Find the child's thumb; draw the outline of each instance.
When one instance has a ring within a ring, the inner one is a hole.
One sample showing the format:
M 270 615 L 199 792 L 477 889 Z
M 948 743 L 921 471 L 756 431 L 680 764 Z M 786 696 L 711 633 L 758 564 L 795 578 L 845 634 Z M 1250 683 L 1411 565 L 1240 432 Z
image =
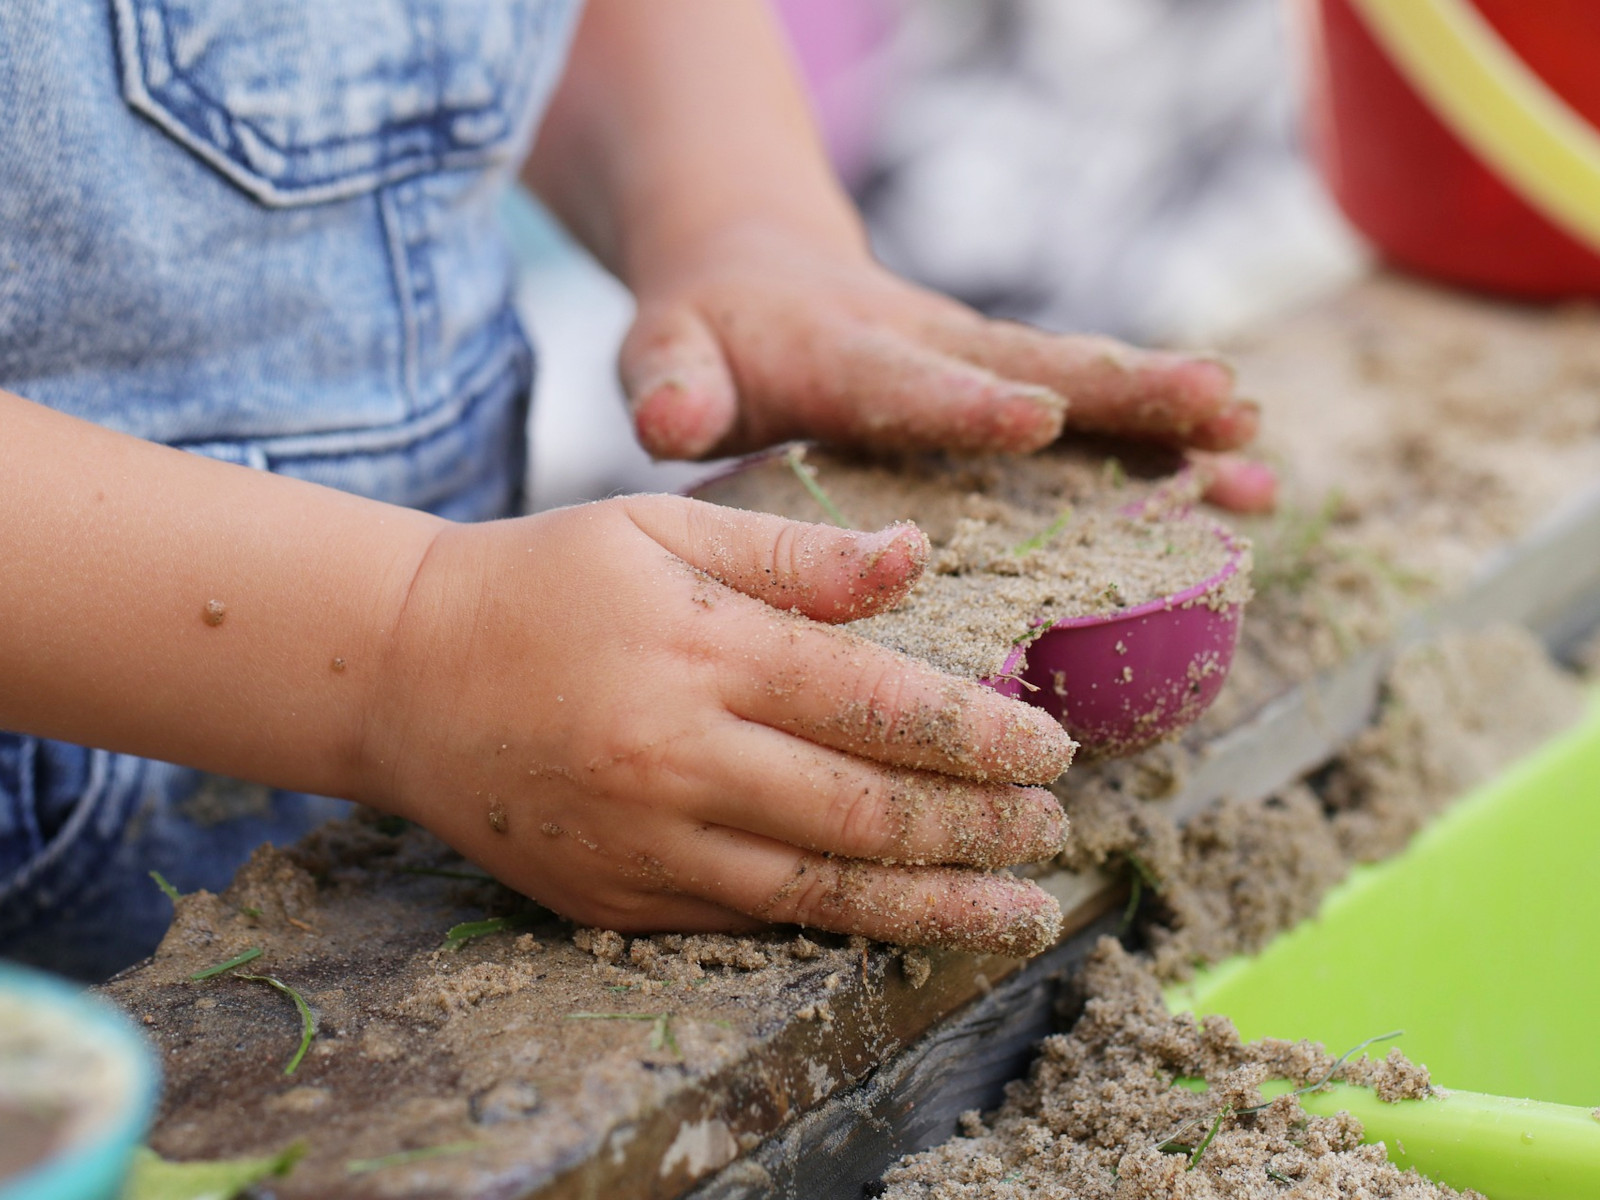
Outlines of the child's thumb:
M 864 533 L 668 496 L 638 496 L 622 501 L 635 524 L 666 550 L 725 585 L 776 608 L 792 610 L 819 621 L 838 623 L 870 616 L 896 606 L 920 576 L 931 549 L 927 538 L 914 524 L 898 524 Z
M 619 357 L 619 368 L 639 441 L 653 457 L 671 459 L 696 459 L 708 455 L 732 430 L 738 413 L 736 388 L 715 335 L 693 311 L 679 305 L 643 308 L 624 342 Z

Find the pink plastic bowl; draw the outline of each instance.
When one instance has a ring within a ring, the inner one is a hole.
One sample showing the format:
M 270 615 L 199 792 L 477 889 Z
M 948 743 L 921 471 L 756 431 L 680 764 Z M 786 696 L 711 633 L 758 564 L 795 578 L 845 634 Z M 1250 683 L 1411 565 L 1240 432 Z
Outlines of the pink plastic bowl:
M 1223 525 L 1192 511 L 1182 519 L 1206 522 L 1230 551 L 1226 563 L 1214 575 L 1178 593 L 1115 613 L 1071 618 L 1057 622 L 1035 640 L 1012 651 L 998 677 L 982 681 L 1003 694 L 1025 700 L 1053 714 L 1081 745 L 1084 757 L 1112 757 L 1133 753 L 1173 734 L 1192 723 L 1213 702 L 1227 676 L 1240 633 L 1244 605 L 1218 602 L 1226 584 L 1244 565 L 1244 547 Z

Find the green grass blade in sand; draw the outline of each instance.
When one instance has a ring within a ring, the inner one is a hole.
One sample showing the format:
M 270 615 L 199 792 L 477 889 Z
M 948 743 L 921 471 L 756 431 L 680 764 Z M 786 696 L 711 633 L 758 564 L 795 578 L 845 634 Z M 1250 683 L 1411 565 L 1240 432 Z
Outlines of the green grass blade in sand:
M 441 948 L 445 950 L 458 951 L 466 944 L 475 939 L 499 932 L 520 928 L 527 923 L 523 917 L 509 916 L 460 923 L 450 928 L 446 934 L 446 939 Z
M 189 976 L 191 981 L 201 981 L 224 973 L 260 957 L 264 951 L 257 947 L 251 947 L 238 955 L 224 962 L 194 973 Z
M 856 528 L 844 515 L 817 480 L 815 469 L 804 461 L 805 452 L 802 446 L 791 446 L 784 454 L 785 462 L 809 494 L 822 510 L 830 522 L 843 529 L 850 530 Z
M 298 1049 L 283 1071 L 284 1075 L 292 1075 L 306 1054 L 317 1030 L 316 1019 L 309 1006 L 298 991 L 273 976 L 239 973 L 235 978 L 266 984 L 290 998 L 294 1003 L 300 1015 L 302 1027 L 302 1036 Z

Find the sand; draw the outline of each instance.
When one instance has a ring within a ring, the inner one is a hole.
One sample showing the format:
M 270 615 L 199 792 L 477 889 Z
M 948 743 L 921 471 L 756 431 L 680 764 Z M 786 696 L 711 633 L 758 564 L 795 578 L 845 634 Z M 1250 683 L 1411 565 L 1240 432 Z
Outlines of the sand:
M 937 1012 L 961 961 L 813 936 L 638 938 L 571 930 L 489 884 L 396 874 L 383 864 L 472 870 L 415 829 L 390 837 L 365 817 L 287 853 L 264 852 L 226 897 L 190 896 L 158 957 L 110 989 L 159 1039 L 172 1085 L 155 1144 L 185 1158 L 274 1149 L 298 1135 L 312 1138 L 312 1156 L 277 1191 L 281 1196 L 504 1194 L 573 1162 L 602 1166 L 621 1151 L 606 1130 L 657 1130 L 645 1117 L 687 1091 L 712 1091 L 716 1071 L 795 1018 L 818 1039 L 798 1060 L 817 1078 L 782 1082 L 784 1103 L 806 1108 L 873 1066 L 896 1041 L 875 1042 L 846 1068 L 830 1056 L 861 1028 L 850 1016 L 852 986 L 922 986 L 920 1005 Z M 1460 584 L 1491 552 L 1600 475 L 1600 320 L 1579 311 L 1558 320 L 1382 278 L 1306 319 L 1279 324 L 1242 362 L 1243 387 L 1267 403 L 1266 454 L 1290 465 L 1282 514 L 1240 524 L 1257 542 L 1257 590 L 1229 686 L 1194 735 L 1226 729 L 1296 682 L 1389 635 L 1399 617 Z M 1065 864 L 1150 874 L 1129 939 L 1150 951 L 1161 978 L 1181 977 L 1192 962 L 1260 944 L 1312 907 L 1354 858 L 1390 852 L 1456 792 L 1577 712 L 1581 699 L 1522 634 L 1504 632 L 1410 655 L 1391 678 L 1378 728 L 1328 770 L 1259 804 L 1228 805 L 1179 829 L 1153 801 L 1178 792 L 1192 755 L 1172 744 L 1072 775 L 1057 788 L 1074 820 Z M 1029 1192 L 1009 1181 L 1048 1106 L 1040 1080 L 1073 1086 L 1051 1055 L 1072 1044 L 1085 1059 L 1105 1046 L 1130 1063 L 1168 1052 L 1143 1040 L 1138 1008 L 1109 994 L 1099 1032 L 1086 1025 L 1058 1039 L 993 1128 L 968 1120 L 970 1151 L 944 1147 L 945 1174 L 930 1182 L 896 1179 L 897 1196 L 1095 1195 L 1046 1178 Z M 266 988 L 230 980 L 201 992 L 185 975 L 252 943 L 263 944 L 287 981 L 305 987 L 324 1024 L 299 1076 L 280 1074 L 298 1033 L 292 1006 Z M 1092 1153 L 1127 1155 L 1133 1195 L 1180 1195 L 1201 1168 L 1170 1185 L 1148 1183 L 1185 1160 L 1145 1152 L 1168 1133 L 1149 1117 L 1149 1143 L 1104 1123 Z M 1303 1194 L 1327 1194 L 1373 1156 L 1340 1124 L 1319 1126 Z M 449 1143 L 473 1138 L 472 1153 L 349 1179 L 346 1158 Z M 532 923 L 441 953 L 442 931 L 456 921 L 517 912 Z M 1234 1142 L 1244 1124 L 1221 1131 L 1200 1166 L 1239 1151 L 1249 1173 L 1301 1164 Z M 909 514 L 861 508 L 822 456 L 811 459 L 832 496 L 863 527 Z M 710 1140 L 715 1166 L 776 1124 L 756 1119 Z M 918 514 L 931 531 L 954 540 L 966 491 L 946 508 Z M 572 1011 L 627 1011 L 638 1020 L 565 1021 Z M 655 1036 L 654 1014 L 667 1012 L 680 1055 Z M 820 511 L 794 480 L 795 515 L 818 520 Z M 902 1021 L 906 1008 L 873 998 L 876 1020 Z M 1369 1196 L 1438 1197 L 1438 1189 L 1386 1192 L 1368 1183 Z M 1157 476 L 1124 457 L 1132 489 Z M 1049 1147 L 1079 1146 L 1056 1131 L 1045 1121 Z M 1100 1122 L 1097 1097 L 1086 1096 L 1081 1117 Z M 1057 514 L 1046 506 L 1029 530 L 1045 530 Z M 1113 471 L 1090 485 L 1119 491 Z
M 810 448 L 801 465 L 854 527 L 874 530 L 898 521 L 915 521 L 933 546 L 925 575 L 895 611 L 850 623 L 853 632 L 963 677 L 992 678 L 1001 674 L 1013 649 L 1049 624 L 1066 618 L 1115 613 L 1183 591 L 1220 573 L 1234 552 L 1210 523 L 1180 519 L 1176 514 L 1197 499 L 1193 479 L 1161 474 L 1172 462 L 1156 455 L 1134 460 L 1137 476 L 1118 457 L 1063 445 L 1028 458 L 924 455 L 899 459 L 870 459 Z M 784 455 L 760 458 L 739 473 L 701 488 L 696 495 L 718 503 L 817 522 L 829 516 Z M 1240 570 L 1202 601 L 1221 608 L 1249 599 L 1248 547 Z
M 1154 974 L 1109 938 L 1094 953 L 1078 980 L 1087 1001 L 1072 1031 L 1046 1039 L 1027 1080 L 1010 1085 L 1004 1106 L 987 1118 L 966 1113 L 960 1136 L 891 1167 L 873 1194 L 892 1200 L 1262 1200 L 1283 1196 L 1359 1196 L 1371 1200 L 1441 1200 L 1462 1194 L 1389 1164 L 1381 1145 L 1361 1145 L 1361 1124 L 1346 1114 L 1328 1118 L 1307 1115 L 1292 1095 L 1264 1104 L 1259 1085 L 1272 1077 L 1304 1086 L 1326 1078 L 1335 1062 L 1320 1045 L 1269 1039 L 1243 1045 L 1227 1018 L 1174 1016 L 1166 1012 Z M 1339 1070 L 1336 1079 L 1372 1086 L 1384 1100 L 1427 1096 L 1427 1074 L 1394 1052 L 1375 1061 L 1363 1055 Z M 1206 1081 L 1203 1093 L 1172 1085 L 1179 1077 Z M 1197 1149 L 1214 1123 L 1218 1132 L 1201 1153 Z
M 633 1151 L 666 1150 L 679 1125 L 670 1115 L 743 1085 L 736 1064 L 767 1054 L 778 1067 L 755 1096 L 725 1103 L 741 1119 L 762 1120 L 764 1106 L 812 1104 L 820 1088 L 867 1068 L 859 1050 L 840 1052 L 868 1000 L 908 972 L 926 978 L 929 967 L 856 939 L 781 931 L 746 937 L 707 935 L 630 938 L 610 931 L 578 929 L 484 877 L 422 829 L 366 812 L 326 826 L 290 848 L 261 847 L 222 895 L 185 895 L 155 956 L 101 989 L 140 1022 L 161 1053 L 166 1087 L 152 1146 L 170 1159 L 206 1159 L 275 1152 L 303 1140 L 308 1154 L 272 1191 L 276 1197 L 521 1195 L 588 1163 L 602 1171 Z M 198 982 L 189 977 L 253 947 L 264 952 L 243 969 L 276 976 L 303 994 L 318 1020 L 310 1051 L 292 1076 L 283 1074 L 301 1033 L 293 1002 L 267 987 L 226 975 Z M 443 1146 L 456 1149 L 426 1161 L 351 1175 L 350 1163 Z M 446 933 L 458 923 L 503 917 L 507 926 L 445 950 Z M 733 1122 L 707 1151 L 718 1166 L 752 1137 Z M 703 1154 L 661 1174 L 663 1188 L 706 1168 Z M 804 1053 L 777 1049 L 806 1009 Z
M 1256 543 L 1255 596 L 1227 687 L 1198 725 L 1200 733 L 1227 729 L 1291 684 L 1384 640 L 1407 613 L 1458 588 L 1482 568 L 1486 556 L 1587 492 L 1600 482 L 1600 310 L 1581 302 L 1562 308 L 1504 303 L 1380 273 L 1339 295 L 1225 346 L 1238 371 L 1239 390 L 1263 404 L 1262 434 L 1253 452 L 1281 468 L 1281 511 L 1268 518 L 1228 518 Z
M 1587 701 L 1582 683 L 1551 660 L 1539 642 L 1520 627 L 1494 626 L 1481 631 L 1453 633 L 1405 652 L 1387 677 L 1378 721 L 1314 778 L 1255 803 L 1226 802 L 1177 828 L 1153 803 L 1173 791 L 1181 760 L 1175 750 L 1108 766 L 1095 774 L 1055 785 L 1075 832 L 1060 861 L 1066 866 L 1134 865 L 1151 878 L 1140 914 L 1159 974 L 1181 979 L 1194 963 L 1258 949 L 1278 931 L 1313 913 L 1322 896 L 1355 863 L 1394 855 L 1443 806 L 1582 717 Z
M 1261 948 L 1278 933 L 1313 915 L 1323 895 L 1357 863 L 1397 854 L 1423 825 L 1453 800 L 1582 717 L 1588 696 L 1580 680 L 1559 668 L 1526 630 L 1504 626 L 1443 637 L 1404 653 L 1386 681 L 1379 721 L 1315 778 L 1255 804 L 1223 803 L 1178 829 L 1138 797 L 1157 798 L 1173 789 L 1172 751 L 1109 767 L 1098 776 L 1089 804 L 1061 789 L 1079 835 L 1068 855 L 1077 865 L 1120 861 L 1140 877 L 1141 899 L 1130 940 L 1146 949 L 1136 958 L 1111 941 L 1101 946 L 1076 983 L 1089 1002 L 1071 1032 L 1047 1039 L 1026 1083 L 1011 1085 L 1005 1105 L 988 1119 L 966 1116 L 961 1135 L 886 1172 L 879 1195 L 900 1200 L 1101 1200 L 1251 1200 L 1288 1194 L 1353 1195 L 1400 1200 L 1437 1200 L 1457 1193 L 1388 1164 L 1380 1147 L 1364 1147 L 1354 1118 L 1310 1118 L 1288 1097 L 1251 1116 L 1228 1116 L 1193 1172 L 1185 1157 L 1154 1148 L 1175 1129 L 1192 1122 L 1190 1145 L 1210 1127 L 1223 1101 L 1236 1111 L 1261 1103 L 1253 1090 L 1267 1076 L 1303 1084 L 1322 1076 L 1329 1061 L 1321 1048 L 1268 1040 L 1244 1046 L 1225 1017 L 1207 1017 L 1201 1026 L 1167 1013 L 1159 997 L 1161 982 L 1186 977 L 1196 965 Z M 1371 1085 L 1385 1101 L 1427 1094 L 1426 1074 L 1395 1053 L 1344 1072 L 1342 1080 Z M 1176 1075 L 1205 1078 L 1213 1094 L 1202 1097 L 1170 1085 Z

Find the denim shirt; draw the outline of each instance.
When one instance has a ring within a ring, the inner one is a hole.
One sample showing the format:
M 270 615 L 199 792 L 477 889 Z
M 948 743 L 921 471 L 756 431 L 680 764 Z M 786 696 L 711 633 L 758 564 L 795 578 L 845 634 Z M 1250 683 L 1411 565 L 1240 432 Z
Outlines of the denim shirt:
M 499 232 L 496 209 L 560 73 L 580 0 L 3 0 L 0 12 L 0 387 L 60 410 L 146 439 L 465 520 L 505 516 L 518 502 L 534 356 L 513 312 L 510 259 Z M 132 942 L 112 926 L 109 896 L 136 875 L 150 894 L 114 907 L 162 912 L 144 871 L 162 868 L 181 886 L 220 886 L 255 840 L 292 835 L 324 807 L 308 797 L 257 797 L 211 823 L 194 816 L 203 781 L 194 771 L 0 733 L 0 952 L 23 955 L 73 915 L 100 930 L 110 958 L 128 958 Z

